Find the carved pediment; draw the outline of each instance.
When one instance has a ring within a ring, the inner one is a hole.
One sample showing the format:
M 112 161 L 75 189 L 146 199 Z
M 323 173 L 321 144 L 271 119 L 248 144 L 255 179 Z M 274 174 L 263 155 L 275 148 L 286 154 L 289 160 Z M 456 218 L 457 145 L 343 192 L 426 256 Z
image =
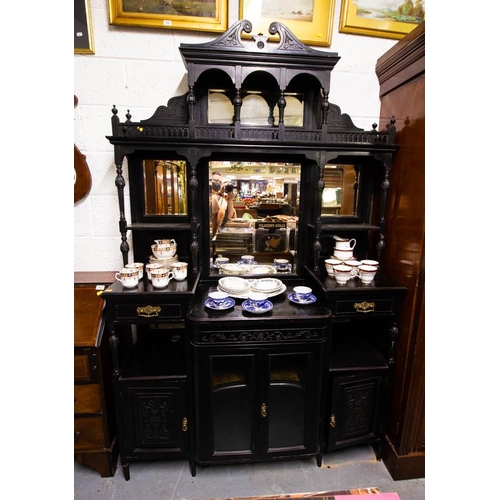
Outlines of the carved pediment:
M 159 106 L 155 112 L 150 118 L 141 121 L 141 123 L 148 124 L 187 124 L 189 115 L 188 108 L 186 101 L 187 93 L 185 94 L 171 98 L 168 102 L 168 106 Z
M 345 113 L 341 113 L 341 110 L 339 106 L 331 103 L 329 103 L 329 106 L 327 118 L 327 125 L 329 129 L 353 130 L 354 131 L 362 131 L 363 129 L 355 126 L 350 116 Z

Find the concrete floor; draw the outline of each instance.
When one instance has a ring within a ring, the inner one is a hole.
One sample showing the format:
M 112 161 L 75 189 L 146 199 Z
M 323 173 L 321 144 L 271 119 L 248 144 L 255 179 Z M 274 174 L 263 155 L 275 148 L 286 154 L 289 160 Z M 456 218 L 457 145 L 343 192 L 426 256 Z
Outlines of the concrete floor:
M 374 452 L 370 446 L 364 445 L 324 454 L 322 467 L 317 467 L 315 458 L 286 460 L 271 462 L 230 465 L 197 466 L 197 476 L 192 478 L 187 460 L 174 460 L 130 463 L 130 480 L 126 482 L 119 462 L 114 478 L 103 478 L 95 471 L 75 461 L 74 476 L 74 500 L 185 500 L 240 497 L 345 490 L 356 488 L 376 487 L 381 492 L 397 492 L 401 500 L 424 500 L 425 478 L 400 481 L 394 481 L 382 461 L 376 461 Z

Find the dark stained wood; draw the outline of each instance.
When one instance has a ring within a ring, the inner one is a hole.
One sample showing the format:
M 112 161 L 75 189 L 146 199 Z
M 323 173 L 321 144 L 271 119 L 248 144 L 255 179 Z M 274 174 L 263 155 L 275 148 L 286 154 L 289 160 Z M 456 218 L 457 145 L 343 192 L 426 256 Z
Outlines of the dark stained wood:
M 75 458 L 81 463 L 91 467 L 100 473 L 102 477 L 114 476 L 118 454 L 114 408 L 111 396 L 109 345 L 109 340 L 105 328 L 103 314 L 105 302 L 98 296 L 94 285 L 75 285 L 74 290 L 74 410 Z
M 394 479 L 406 479 L 425 476 L 425 446 L 424 442 L 425 420 L 425 335 L 424 315 L 425 306 L 425 21 L 378 60 L 376 69 L 380 84 L 381 110 L 381 123 L 387 122 L 389 116 L 396 116 L 399 123 L 404 125 L 396 133 L 396 141 L 402 146 L 395 156 L 389 180 L 391 185 L 387 208 L 387 226 L 386 249 L 380 268 L 389 276 L 397 280 L 407 287 L 408 293 L 402 305 L 400 332 L 396 349 L 395 372 L 395 381 L 384 460 Z

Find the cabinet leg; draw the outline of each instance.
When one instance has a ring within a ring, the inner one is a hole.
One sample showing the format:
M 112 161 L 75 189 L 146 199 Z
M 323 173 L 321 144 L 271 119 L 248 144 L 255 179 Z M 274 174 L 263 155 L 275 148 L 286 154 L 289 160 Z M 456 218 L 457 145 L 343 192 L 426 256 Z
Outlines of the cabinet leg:
M 127 481 L 131 479 L 130 478 L 129 464 L 127 463 L 128 464 L 123 464 L 122 467 L 123 472 L 125 480 Z
M 320 467 L 321 467 L 322 463 L 323 451 L 321 451 L 317 454 L 316 458 L 317 466 Z
M 195 477 L 196 475 L 196 464 L 194 459 L 190 459 L 189 461 L 190 469 L 192 477 Z

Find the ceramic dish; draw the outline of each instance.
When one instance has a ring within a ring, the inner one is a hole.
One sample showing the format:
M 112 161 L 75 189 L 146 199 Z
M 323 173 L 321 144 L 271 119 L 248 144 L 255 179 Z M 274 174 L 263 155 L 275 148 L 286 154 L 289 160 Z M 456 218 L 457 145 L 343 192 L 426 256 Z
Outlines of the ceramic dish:
M 256 266 L 252 266 L 250 270 L 251 274 L 276 274 L 277 272 L 276 268 L 270 265 L 254 265 Z
M 249 293 L 251 285 L 250 281 L 237 277 L 232 277 L 229 276 L 218 279 L 218 288 L 222 291 L 227 293 L 231 295 L 235 294 L 238 295 Z
M 276 264 L 273 265 L 277 273 L 286 273 L 291 271 L 292 270 L 292 266 L 289 262 L 286 267 L 287 268 L 281 268 Z
M 246 311 L 250 313 L 257 314 L 262 314 L 272 310 L 273 306 L 272 302 L 268 301 L 264 302 L 260 307 L 253 306 L 251 302 L 252 301 L 246 300 L 242 303 L 242 308 Z
M 260 279 L 255 279 L 251 284 L 251 289 L 254 291 L 266 293 L 271 293 L 281 288 L 283 284 L 281 280 L 274 278 L 262 278 Z
M 303 305 L 307 305 L 316 302 L 317 298 L 312 294 L 310 295 L 306 301 L 298 301 L 297 297 L 296 297 L 294 292 L 293 292 L 288 295 L 288 299 L 292 302 L 296 304 Z
M 215 304 L 213 300 L 208 298 L 205 302 L 205 306 L 210 309 L 215 310 L 226 310 L 232 308 L 235 304 L 235 302 L 233 298 L 228 297 L 219 305 Z
M 231 263 L 227 263 L 229 264 L 221 264 L 219 267 L 220 271 L 224 274 L 230 274 L 235 275 L 248 274 L 250 271 L 251 266 L 249 265 L 243 265 Z
M 227 293 L 232 297 L 238 299 L 248 299 L 248 294 L 250 290 L 248 290 L 248 292 L 240 294 L 236 294 L 228 292 L 218 287 L 218 291 L 223 291 Z M 279 295 L 285 291 L 287 287 L 284 283 L 281 288 L 278 290 L 274 292 L 270 293 L 266 293 L 267 297 L 270 298 Z

